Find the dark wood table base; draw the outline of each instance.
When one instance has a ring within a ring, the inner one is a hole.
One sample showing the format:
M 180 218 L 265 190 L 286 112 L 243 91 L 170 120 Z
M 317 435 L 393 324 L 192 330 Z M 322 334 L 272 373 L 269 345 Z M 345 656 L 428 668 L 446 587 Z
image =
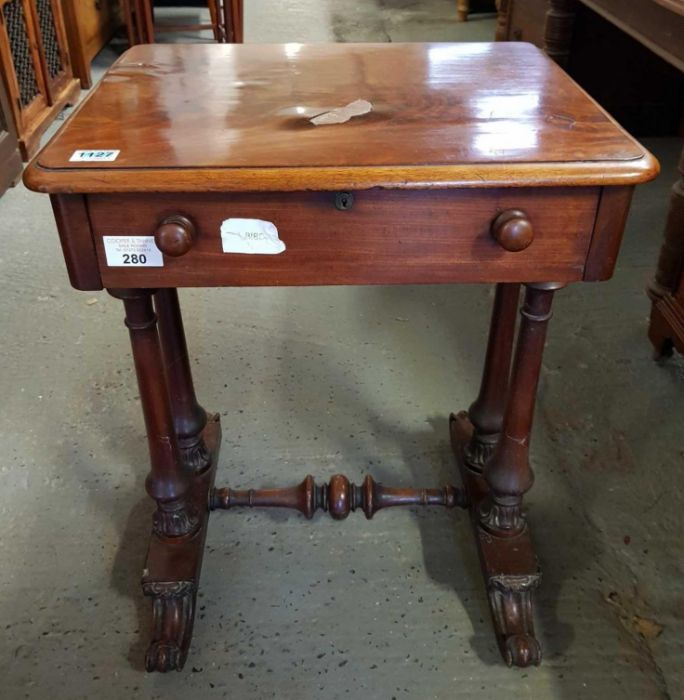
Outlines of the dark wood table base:
M 153 633 L 145 664 L 148 671 L 182 670 L 191 642 L 202 559 L 210 510 L 240 507 L 293 507 L 310 519 L 319 508 L 341 521 L 358 508 L 370 519 L 381 508 L 404 505 L 460 507 L 469 509 L 498 642 L 506 664 L 524 667 L 539 664 L 542 650 L 534 635 L 532 594 L 541 577 L 522 510 L 522 497 L 534 482 L 528 455 L 536 392 L 552 298 L 559 284 L 527 284 L 515 356 L 512 361 L 521 285 L 502 282 L 497 287 L 480 394 L 468 412 L 450 416 L 451 440 L 465 488 L 451 486 L 423 489 L 386 487 L 367 477 L 359 487 L 342 475 L 334 475 L 327 485 L 317 485 L 309 475 L 296 487 L 241 491 L 214 487 L 221 432 L 218 416 L 208 416 L 196 399 L 176 289 L 111 289 L 110 293 L 124 301 L 151 454 L 151 471 L 146 481 L 147 492 L 158 503 L 142 583 L 144 594 L 153 599 Z
M 541 649 L 534 633 L 532 593 L 541 582 L 541 571 L 533 552 L 528 526 L 514 537 L 498 537 L 483 527 L 480 516 L 489 499 L 489 489 L 482 474 L 472 469 L 467 460 L 466 451 L 472 440 L 474 429 L 466 412 L 450 415 L 450 434 L 452 447 L 457 460 L 465 487 L 471 501 L 470 513 L 473 530 L 483 573 L 495 632 L 502 656 L 508 666 L 521 666 L 539 665 L 541 661 Z
M 194 476 L 189 494 L 190 501 L 200 516 L 199 527 L 190 537 L 164 538 L 153 532 L 151 538 L 142 579 L 143 593 L 153 599 L 152 640 L 146 654 L 145 667 L 147 671 L 160 671 L 181 670 L 187 658 L 192 636 L 196 602 L 209 517 L 208 500 L 214 482 L 221 440 L 221 430 L 218 416 L 211 416 L 202 434 L 210 456 L 209 467 Z

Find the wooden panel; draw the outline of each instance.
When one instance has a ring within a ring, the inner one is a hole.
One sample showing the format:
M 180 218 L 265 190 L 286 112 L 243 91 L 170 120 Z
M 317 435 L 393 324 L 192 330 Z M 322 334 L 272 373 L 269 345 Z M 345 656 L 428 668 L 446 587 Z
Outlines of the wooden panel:
M 11 117 L 16 129 L 22 156 L 27 159 L 37 150 L 41 135 L 65 105 L 74 103 L 78 94 L 78 86 L 71 73 L 70 64 L 62 23 L 60 6 L 57 0 L 0 0 L 0 71 L 10 99 Z
M 65 26 L 74 73 L 80 80 L 81 87 L 85 89 L 90 88 L 92 84 L 91 71 L 91 61 L 109 41 L 121 23 L 119 2 L 115 0 L 62 0 Z
M 61 6 L 59 0 L 32 0 L 31 5 L 34 15 L 34 22 L 36 29 L 36 39 L 39 44 L 41 65 L 48 92 L 48 101 L 51 106 L 59 101 L 61 93 L 73 79 L 73 75 L 64 27 Z
M 599 203 L 594 231 L 585 269 L 584 279 L 588 281 L 597 281 L 609 279 L 613 274 L 626 222 L 633 193 L 633 187 L 623 187 L 621 188 L 603 188 Z
M 32 7 L 27 0 L 0 0 L 0 66 L 4 83 L 8 93 L 13 120 L 19 140 L 30 130 L 33 120 L 48 107 L 47 88 L 44 77 L 36 38 L 35 19 Z
M 599 191 L 596 187 L 576 189 L 435 191 L 408 192 L 394 191 L 356 192 L 352 210 L 340 211 L 334 207 L 334 193 L 203 195 L 184 196 L 89 195 L 88 204 L 104 286 L 111 287 L 214 286 L 430 283 L 553 280 L 581 280 L 595 218 Z M 197 225 L 197 238 L 191 250 L 180 258 L 165 257 L 164 268 L 135 268 L 107 267 L 102 239 L 104 235 L 151 236 L 165 216 L 182 213 Z M 288 249 L 279 255 L 223 254 L 219 232 L 223 220 L 230 218 L 256 218 L 274 222 Z M 535 236 L 529 248 L 514 253 L 503 250 L 490 234 L 490 225 L 498 212 L 508 209 L 522 209 L 531 220 Z
M 94 290 L 103 289 L 100 277 L 87 210 L 85 197 L 78 195 L 60 195 L 50 197 L 70 280 L 73 287 L 82 290 Z
M 334 189 L 346 176 L 348 186 L 412 186 L 497 183 L 513 185 L 570 183 L 603 184 L 644 181 L 656 173 L 655 160 L 539 50 L 525 43 L 474 44 L 158 45 L 136 46 L 122 57 L 42 154 L 27 180 L 30 187 L 54 192 L 62 181 L 84 192 L 174 188 L 181 182 L 186 190 Z M 363 97 L 373 103 L 373 111 L 341 125 L 315 127 L 308 118 Z M 121 150 L 112 163 L 70 163 L 72 152 L 84 148 Z
M 509 14 L 507 40 L 530 42 L 540 48 L 544 47 L 544 30 L 548 5 L 548 0 L 509 0 Z

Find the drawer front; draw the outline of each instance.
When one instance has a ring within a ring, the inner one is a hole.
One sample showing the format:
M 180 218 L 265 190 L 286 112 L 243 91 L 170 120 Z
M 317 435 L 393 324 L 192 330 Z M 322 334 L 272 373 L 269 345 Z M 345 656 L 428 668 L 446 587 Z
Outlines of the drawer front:
M 349 284 L 395 284 L 518 281 L 572 281 L 581 279 L 595 220 L 599 188 L 510 189 L 496 190 L 375 190 L 354 192 L 351 209 L 336 209 L 336 193 L 314 192 L 253 194 L 234 193 L 194 195 L 89 195 L 88 207 L 103 284 L 107 287 L 255 286 Z M 179 257 L 163 256 L 163 267 L 108 266 L 103 236 L 153 236 L 164 219 L 181 215 L 194 223 L 195 233 L 190 249 Z M 223 222 L 230 218 L 265 220 L 275 225 L 286 250 L 278 254 L 223 253 L 220 230 Z M 533 240 L 526 249 L 510 253 L 491 234 L 492 221 L 505 210 L 522 210 L 532 226 Z

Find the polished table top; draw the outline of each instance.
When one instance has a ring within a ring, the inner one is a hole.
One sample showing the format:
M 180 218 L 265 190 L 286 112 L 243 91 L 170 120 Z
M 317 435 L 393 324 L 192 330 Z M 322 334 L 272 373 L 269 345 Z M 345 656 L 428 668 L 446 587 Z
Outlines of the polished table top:
M 580 185 L 627 185 L 649 180 L 658 169 L 655 160 L 544 54 L 528 43 L 465 43 L 461 44 L 180 45 L 140 45 L 125 53 L 32 164 L 25 177 L 28 186 L 45 192 L 236 191 L 401 187 Z M 309 118 L 359 99 L 370 101 L 372 110 L 343 124 L 315 126 Z M 75 150 L 118 150 L 116 160 L 105 162 L 72 162 Z

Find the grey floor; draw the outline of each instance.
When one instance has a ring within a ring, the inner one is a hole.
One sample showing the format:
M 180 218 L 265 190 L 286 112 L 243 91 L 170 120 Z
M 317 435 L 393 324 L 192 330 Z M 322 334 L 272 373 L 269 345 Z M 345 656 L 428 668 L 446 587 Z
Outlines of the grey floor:
M 684 561 L 682 556 L 684 360 L 655 365 L 646 336 L 648 302 L 643 291 L 654 266 L 680 142 L 664 139 L 646 141 L 662 162 L 663 176 L 636 193 L 617 273 L 608 284 L 574 286 L 559 294 L 543 370 L 533 448 L 537 482 L 527 502 L 545 578 L 538 599 L 537 623 L 546 658 L 539 669 L 507 670 L 495 648 L 471 534 L 462 513 L 399 511 L 381 513 L 370 523 L 358 515 L 340 524 L 320 515 L 311 523 L 294 514 L 260 512 L 219 514 L 211 522 L 191 660 L 183 674 L 149 676 L 140 669 L 150 614 L 138 586 L 152 509 L 142 489 L 147 467 L 146 445 L 120 304 L 103 293 L 77 293 L 68 284 L 47 198 L 18 187 L 0 199 L 0 347 L 2 351 L 0 445 L 0 697 L 76 700 L 82 698 L 327 698 L 684 698 Z M 289 485 L 312 471 L 321 481 L 339 470 L 359 480 L 368 471 L 387 483 L 432 485 L 455 477 L 447 443 L 447 414 L 468 404 L 476 394 L 492 290 L 482 286 L 447 287 L 278 289 L 188 291 L 182 295 L 201 399 L 207 408 L 221 412 L 225 432 L 219 481 L 237 486 Z M 492 38 L 493 18 L 476 16 L 465 26 L 454 22 L 454 0 L 288 0 L 247 0 L 246 32 L 248 41 L 459 40 Z M 108 50 L 97 61 L 101 70 L 116 52 Z

